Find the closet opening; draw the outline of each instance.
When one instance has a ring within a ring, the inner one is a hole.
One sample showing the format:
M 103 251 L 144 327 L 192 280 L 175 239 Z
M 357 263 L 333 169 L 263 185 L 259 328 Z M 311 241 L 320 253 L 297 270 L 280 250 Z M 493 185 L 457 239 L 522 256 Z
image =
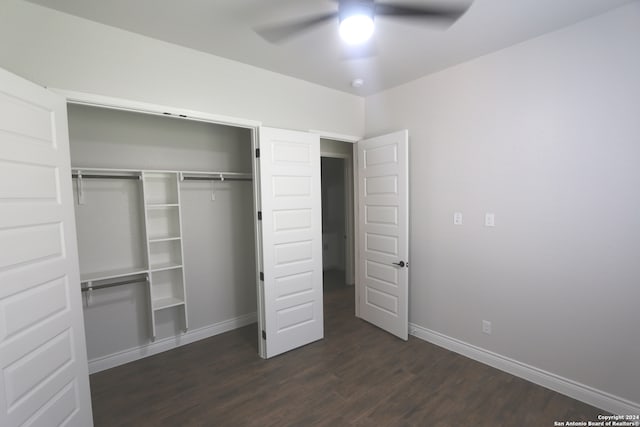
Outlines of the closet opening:
M 323 287 L 325 292 L 354 285 L 354 231 L 353 188 L 353 143 L 321 139 L 321 182 L 322 204 L 322 233 L 323 255 Z
M 72 103 L 68 103 L 70 149 L 87 352 L 90 374 L 256 322 L 257 316 L 256 278 L 256 218 L 254 182 L 254 128 L 220 124 L 198 119 Z

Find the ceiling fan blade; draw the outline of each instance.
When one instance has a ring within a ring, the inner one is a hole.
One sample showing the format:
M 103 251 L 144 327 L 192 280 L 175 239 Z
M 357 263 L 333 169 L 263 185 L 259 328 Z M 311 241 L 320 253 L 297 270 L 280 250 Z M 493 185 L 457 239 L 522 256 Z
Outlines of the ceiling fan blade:
M 271 43 L 277 44 L 308 30 L 320 24 L 338 18 L 338 12 L 332 12 L 319 15 L 310 16 L 299 20 L 268 26 L 254 28 L 254 31 L 267 41 Z
M 429 18 L 441 19 L 447 21 L 454 22 L 464 14 L 469 8 L 471 4 L 463 5 L 426 5 L 424 6 L 408 4 L 389 4 L 375 2 L 375 16 L 400 17 Z

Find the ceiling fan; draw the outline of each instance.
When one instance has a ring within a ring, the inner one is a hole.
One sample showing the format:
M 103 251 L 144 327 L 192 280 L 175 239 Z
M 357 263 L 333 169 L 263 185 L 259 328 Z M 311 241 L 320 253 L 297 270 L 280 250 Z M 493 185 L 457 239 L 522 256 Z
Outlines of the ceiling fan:
M 387 17 L 407 19 L 422 19 L 426 21 L 435 19 L 447 23 L 452 24 L 466 12 L 471 4 L 461 5 L 420 5 L 416 3 L 401 3 L 381 2 L 373 0 L 335 0 L 337 7 L 337 11 L 308 16 L 295 20 L 265 27 L 257 28 L 256 32 L 267 41 L 277 44 L 313 28 L 323 23 L 337 19 L 339 23 L 339 32 L 342 39 L 347 43 L 353 45 L 364 43 L 372 36 L 374 29 L 374 21 L 379 17 Z

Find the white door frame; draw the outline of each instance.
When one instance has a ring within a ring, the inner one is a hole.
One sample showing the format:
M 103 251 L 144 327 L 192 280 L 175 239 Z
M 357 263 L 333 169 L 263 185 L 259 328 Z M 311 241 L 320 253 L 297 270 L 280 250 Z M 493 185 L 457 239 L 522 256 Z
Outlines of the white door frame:
M 363 136 L 357 136 L 340 134 L 319 130 L 310 130 L 310 132 L 319 134 L 321 138 L 350 143 L 352 144 L 352 152 L 351 177 L 351 183 L 348 187 L 350 194 L 350 202 L 352 214 L 351 223 L 352 239 L 351 246 L 354 248 L 352 253 L 353 259 L 352 264 L 353 268 L 353 272 L 352 276 L 355 284 L 355 291 L 356 295 L 355 302 L 355 316 L 360 318 L 359 298 L 357 298 L 359 291 L 357 262 L 354 261 L 358 259 L 358 249 L 355 243 L 355 237 L 358 232 L 358 211 L 356 198 L 358 194 L 357 187 L 357 181 L 355 178 L 355 173 L 357 170 L 357 156 L 354 150 L 355 144 L 364 138 Z M 325 154 L 321 153 L 321 157 Z M 326 156 L 331 158 L 331 155 Z
M 356 236 L 359 236 L 360 231 L 359 214 L 359 208 L 358 197 L 359 191 L 358 180 L 355 176 L 358 170 L 358 163 L 357 146 L 354 145 L 352 164 L 353 164 L 352 170 L 354 175 L 353 180 L 353 192 L 352 197 L 354 221 L 354 269 L 355 291 L 355 316 L 361 319 L 360 310 L 360 300 L 359 296 L 361 292 L 360 269 L 357 261 L 359 258 L 359 246 L 356 242 Z
M 257 298 L 256 316 L 259 320 L 264 314 L 264 309 L 262 305 L 260 279 L 260 269 L 262 264 L 261 239 L 261 223 L 258 219 L 258 206 L 260 206 L 259 175 L 259 164 L 254 154 L 259 147 L 258 132 L 263 123 L 259 121 L 202 112 L 143 102 L 122 98 L 117 98 L 56 88 L 50 88 L 50 90 L 65 97 L 68 103 L 140 113 L 187 120 L 198 121 L 247 129 L 251 130 L 251 149 L 253 158 L 252 169 L 254 179 L 253 183 L 254 205 L 254 244 L 256 253 L 255 278 Z M 259 330 L 258 334 L 259 354 L 264 354 L 264 343 Z
M 208 122 L 218 124 L 257 130 L 263 123 L 259 121 L 239 118 L 230 116 L 220 115 L 162 105 L 136 101 L 123 98 L 117 98 L 55 88 L 48 89 L 63 96 L 67 99 L 67 103 L 77 104 L 135 112 L 146 114 L 157 115 L 188 120 Z

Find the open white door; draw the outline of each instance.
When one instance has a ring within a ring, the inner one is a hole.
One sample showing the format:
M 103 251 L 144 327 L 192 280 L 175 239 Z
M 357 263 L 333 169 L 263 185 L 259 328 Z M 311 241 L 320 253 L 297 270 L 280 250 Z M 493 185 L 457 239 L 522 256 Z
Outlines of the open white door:
M 0 426 L 92 426 L 92 418 L 79 275 L 72 195 L 66 104 L 63 98 L 5 71 L 0 69 L 0 376 Z
M 408 230 L 408 133 L 406 130 L 358 142 L 357 150 L 358 180 L 358 229 L 357 242 L 358 246 L 357 273 L 360 317 L 402 339 L 408 340 L 408 261 L 409 257 Z
M 318 135 L 300 132 L 262 127 L 260 131 L 260 186 L 262 221 L 262 234 L 263 312 L 262 327 L 265 348 L 264 357 L 271 357 L 323 338 L 322 251 L 321 212 L 320 149 Z

